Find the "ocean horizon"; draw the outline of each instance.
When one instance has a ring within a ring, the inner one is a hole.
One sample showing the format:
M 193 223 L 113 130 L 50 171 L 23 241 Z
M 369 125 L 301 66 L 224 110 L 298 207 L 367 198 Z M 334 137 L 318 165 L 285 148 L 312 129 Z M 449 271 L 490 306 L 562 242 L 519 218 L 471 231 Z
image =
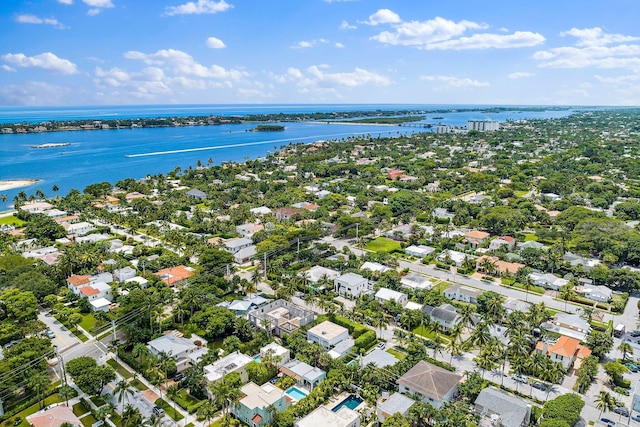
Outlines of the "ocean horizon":
M 106 181 L 113 184 L 125 178 L 137 179 L 159 173 L 165 174 L 177 167 L 195 167 L 198 161 L 206 165 L 211 158 L 215 166 L 228 161 L 241 161 L 263 157 L 290 143 L 312 143 L 319 140 L 337 141 L 353 136 L 393 136 L 431 131 L 418 125 L 443 123 L 454 126 L 465 126 L 468 120 L 496 120 L 501 122 L 520 119 L 560 118 L 587 108 L 581 107 L 558 110 L 558 106 L 548 106 L 553 110 L 522 111 L 527 108 L 546 108 L 540 106 L 377 104 L 282 104 L 250 105 L 239 104 L 235 105 L 175 105 L 64 107 L 26 107 L 16 108 L 0 107 L 0 123 L 41 122 L 45 121 L 100 120 L 137 118 L 204 116 L 242 116 L 252 114 L 297 113 L 391 110 L 421 110 L 475 109 L 479 111 L 450 112 L 424 116 L 424 120 L 407 126 L 331 124 L 315 122 L 284 122 L 286 129 L 281 132 L 247 132 L 256 124 L 226 124 L 222 125 L 105 130 L 47 132 L 27 134 L 0 134 L 0 180 L 33 179 L 41 181 L 24 188 L 2 191 L 11 201 L 20 190 L 32 195 L 37 189 L 52 197 L 51 189 L 55 184 L 59 189 L 58 195 L 65 195 L 72 189 L 82 190 L 89 184 Z M 65 146 L 49 148 L 32 148 L 36 145 L 69 143 Z M 504 111 L 483 113 L 479 110 L 493 107 L 506 108 Z

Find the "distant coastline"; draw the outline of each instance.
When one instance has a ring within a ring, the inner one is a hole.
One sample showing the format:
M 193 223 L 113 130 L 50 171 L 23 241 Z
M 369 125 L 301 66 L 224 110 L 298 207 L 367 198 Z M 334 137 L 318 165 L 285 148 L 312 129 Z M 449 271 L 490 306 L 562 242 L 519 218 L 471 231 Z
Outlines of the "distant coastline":
M 40 149 L 52 148 L 59 147 L 68 146 L 72 144 L 69 142 L 65 142 L 63 143 L 47 143 L 35 145 L 32 145 L 31 148 Z
M 10 180 L 0 180 L 0 191 L 5 191 L 19 188 L 26 187 L 37 184 L 41 182 L 41 180 L 33 179 L 14 179 Z

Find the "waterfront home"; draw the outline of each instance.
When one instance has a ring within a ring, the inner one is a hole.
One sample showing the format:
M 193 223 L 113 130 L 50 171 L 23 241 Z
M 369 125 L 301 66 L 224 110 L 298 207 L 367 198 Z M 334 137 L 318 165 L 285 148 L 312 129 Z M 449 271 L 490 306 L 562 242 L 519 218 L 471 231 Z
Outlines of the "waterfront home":
M 335 412 L 324 406 L 320 406 L 306 416 L 294 422 L 294 427 L 318 427 L 322 426 L 341 427 L 360 427 L 360 414 L 344 406 Z
M 255 427 L 260 427 L 270 425 L 273 420 L 272 411 L 279 413 L 288 408 L 290 402 L 285 392 L 277 387 L 268 382 L 260 386 L 252 382 L 244 385 L 241 389 L 243 397 L 231 404 L 230 411 L 236 418 L 248 425 Z
M 414 400 L 398 392 L 396 392 L 390 396 L 382 396 L 378 401 L 376 412 L 379 423 L 383 423 L 387 418 L 397 413 L 406 416 L 415 402 Z
M 486 426 L 515 427 L 528 427 L 531 414 L 531 405 L 521 398 L 513 395 L 505 391 L 489 385 L 478 394 L 474 406 L 475 413 L 480 417 L 480 426 Z
M 18 209 L 29 213 L 42 213 L 53 208 L 52 204 L 45 202 L 32 202 L 30 203 L 26 203 L 20 206 Z
M 399 378 L 396 382 L 399 386 L 399 392 L 405 394 L 414 395 L 424 402 L 428 403 L 437 408 L 441 408 L 445 402 L 452 401 L 457 395 L 457 390 L 459 382 L 464 378 L 457 374 L 425 361 L 419 361 L 416 365 Z
M 334 279 L 334 288 L 335 292 L 342 296 L 346 296 L 354 298 L 357 298 L 365 294 L 374 292 L 372 286 L 366 278 L 354 273 L 346 273 Z
M 283 364 L 279 367 L 279 371 L 284 375 L 288 376 L 296 380 L 297 384 L 310 390 L 316 387 L 326 376 L 326 372 L 321 369 L 295 359 L 293 359 L 288 362 Z
M 307 340 L 311 342 L 315 342 L 319 344 L 327 351 L 328 351 L 342 341 L 349 338 L 349 334 L 348 329 L 339 325 L 333 323 L 327 320 L 315 326 L 307 331 Z

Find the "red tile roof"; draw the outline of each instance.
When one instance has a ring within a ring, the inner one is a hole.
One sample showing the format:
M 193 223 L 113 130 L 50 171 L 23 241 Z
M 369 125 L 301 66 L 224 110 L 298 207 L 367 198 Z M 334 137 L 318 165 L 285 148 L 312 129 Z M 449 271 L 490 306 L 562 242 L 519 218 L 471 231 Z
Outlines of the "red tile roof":
M 183 265 L 174 267 L 163 269 L 155 273 L 156 275 L 160 276 L 163 282 L 169 286 L 173 286 L 177 282 L 187 279 L 193 275 L 193 271 L 192 271 Z
M 94 288 L 90 286 L 85 286 L 81 288 L 80 287 L 80 292 L 86 296 L 88 297 L 99 294 L 100 292 L 99 290 Z
M 259 424 L 262 420 L 263 419 L 261 415 L 257 414 L 255 414 L 252 418 L 252 422 L 255 424 Z
M 67 283 L 75 287 L 76 287 L 88 284 L 91 276 L 87 275 L 73 275 L 70 277 L 66 279 Z

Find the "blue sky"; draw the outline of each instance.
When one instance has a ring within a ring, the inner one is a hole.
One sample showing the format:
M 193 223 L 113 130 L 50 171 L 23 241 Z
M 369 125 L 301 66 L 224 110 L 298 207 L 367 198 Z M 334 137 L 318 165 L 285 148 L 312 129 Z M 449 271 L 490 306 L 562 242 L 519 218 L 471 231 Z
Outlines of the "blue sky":
M 640 3 L 635 0 L 484 1 L 366 0 L 4 0 L 0 4 L 0 105 L 205 104 L 236 103 L 351 103 L 640 105 Z

